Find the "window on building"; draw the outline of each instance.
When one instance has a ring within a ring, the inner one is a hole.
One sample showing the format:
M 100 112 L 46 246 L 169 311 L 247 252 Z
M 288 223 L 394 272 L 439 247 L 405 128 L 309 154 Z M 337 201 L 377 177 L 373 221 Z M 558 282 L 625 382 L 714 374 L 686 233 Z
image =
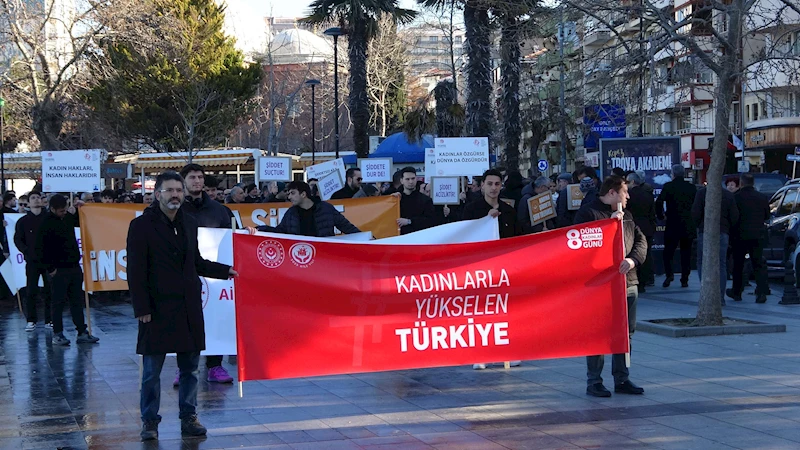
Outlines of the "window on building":
M 688 113 L 684 113 L 686 114 L 681 114 L 677 117 L 678 121 L 678 128 L 679 130 L 683 130 L 692 128 L 691 119 L 691 115 Z
M 760 116 L 763 118 L 768 118 L 767 109 L 767 102 L 764 100 L 763 99 L 760 103 L 760 109 L 761 107 Z
M 758 120 L 759 118 L 758 104 L 753 104 L 749 106 L 752 108 L 752 117 L 754 121 Z
M 439 41 L 439 37 L 437 36 L 430 36 L 429 39 L 430 42 L 434 42 L 434 43 Z
M 462 44 L 462 38 L 463 37 L 457 36 L 455 37 L 454 38 L 454 43 L 457 44 Z
M 800 116 L 800 93 L 789 93 L 789 112 L 791 117 L 795 117 Z

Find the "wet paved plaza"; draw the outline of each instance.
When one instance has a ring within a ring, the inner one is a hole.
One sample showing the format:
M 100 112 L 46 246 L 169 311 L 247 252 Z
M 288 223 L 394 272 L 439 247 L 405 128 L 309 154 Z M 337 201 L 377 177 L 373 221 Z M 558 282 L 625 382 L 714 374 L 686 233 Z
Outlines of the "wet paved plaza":
M 800 449 L 800 306 L 779 306 L 780 290 L 773 286 L 774 294 L 765 305 L 753 304 L 754 296 L 746 294 L 742 303 L 725 307 L 726 316 L 787 324 L 787 333 L 674 339 L 643 333 L 635 334 L 631 379 L 646 389 L 645 396 L 615 395 L 607 400 L 585 396 L 585 362 L 583 358 L 529 362 L 506 371 L 499 365 L 478 372 L 467 366 L 370 374 L 244 383 L 244 398 L 239 399 L 236 385 L 214 385 L 201 381 L 198 405 L 200 420 L 209 430 L 208 438 L 180 440 L 176 390 L 170 385 L 176 369 L 174 358 L 168 358 L 162 377 L 160 442 L 139 443 L 138 357 L 135 353 L 136 325 L 130 305 L 123 302 L 95 302 L 92 312 L 93 331 L 102 341 L 97 345 L 76 345 L 68 312 L 65 316 L 66 336 L 74 341 L 70 348 L 53 347 L 48 340 L 52 332 L 41 327 L 31 334 L 24 331 L 25 322 L 14 304 L 2 303 L 0 313 L 0 449 L 214 449 L 243 448 L 328 449 L 415 449 L 420 448 L 509 449 Z M 694 275 L 690 289 L 652 287 L 639 300 L 639 319 L 694 316 L 698 288 Z M 606 387 L 612 387 L 609 362 L 605 370 Z M 225 363 L 233 375 L 237 368 Z

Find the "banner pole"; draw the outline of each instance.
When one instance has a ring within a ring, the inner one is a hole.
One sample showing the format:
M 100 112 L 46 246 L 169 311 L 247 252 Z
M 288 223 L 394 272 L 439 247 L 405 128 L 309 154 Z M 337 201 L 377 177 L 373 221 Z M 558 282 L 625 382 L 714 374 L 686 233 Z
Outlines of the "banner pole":
M 622 255 L 624 259 L 625 257 L 624 229 L 624 214 L 622 203 L 617 203 L 617 211 L 623 215 L 622 219 L 620 221 L 620 231 L 622 235 Z M 625 353 L 625 362 L 626 368 L 630 368 L 631 363 L 630 346 L 630 329 L 629 332 L 629 347 L 628 352 Z M 630 313 L 627 310 L 627 305 L 626 307 L 626 316 Z
M 141 391 L 142 384 L 143 368 L 143 355 L 139 355 L 139 390 Z
M 240 380 L 238 383 L 238 392 L 239 398 L 243 398 L 243 384 Z
M 89 300 L 88 291 L 84 290 L 85 302 L 86 310 L 87 326 L 89 335 L 90 334 L 92 334 L 92 329 L 90 313 L 90 304 Z
M 18 302 L 19 309 L 21 314 L 24 316 L 26 314 L 24 314 L 20 296 L 19 291 L 17 291 L 16 295 Z

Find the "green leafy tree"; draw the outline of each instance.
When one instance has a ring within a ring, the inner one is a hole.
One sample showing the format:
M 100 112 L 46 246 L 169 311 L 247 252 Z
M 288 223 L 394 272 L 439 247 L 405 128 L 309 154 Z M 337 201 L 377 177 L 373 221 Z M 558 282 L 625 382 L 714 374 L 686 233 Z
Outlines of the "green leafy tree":
M 310 24 L 333 24 L 348 30 L 348 53 L 350 68 L 349 74 L 350 80 L 349 105 L 354 134 L 354 148 L 359 157 L 367 157 L 369 152 L 368 136 L 370 116 L 369 98 L 367 91 L 367 49 L 370 40 L 376 36 L 379 20 L 385 13 L 398 23 L 408 23 L 416 16 L 416 11 L 399 8 L 397 0 L 314 0 L 310 5 L 310 14 L 303 21 Z

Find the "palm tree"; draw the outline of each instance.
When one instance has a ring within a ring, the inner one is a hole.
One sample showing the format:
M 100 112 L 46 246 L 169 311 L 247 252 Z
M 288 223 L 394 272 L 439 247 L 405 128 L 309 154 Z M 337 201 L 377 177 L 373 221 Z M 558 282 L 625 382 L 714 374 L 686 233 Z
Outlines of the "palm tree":
M 349 107 L 354 130 L 354 146 L 358 157 L 367 157 L 369 152 L 369 144 L 368 140 L 370 112 L 367 91 L 367 72 L 366 67 L 368 42 L 376 35 L 379 21 L 382 15 L 387 14 L 399 23 L 408 23 L 416 16 L 416 12 L 398 7 L 398 0 L 315 0 L 309 5 L 310 11 L 309 15 L 300 21 L 311 24 L 334 24 L 348 30 L 348 50 L 350 73 Z
M 489 137 L 491 142 L 491 132 L 493 127 L 492 94 L 491 39 L 492 27 L 489 12 L 491 2 L 479 0 L 466 0 L 464 6 L 464 22 L 466 39 L 465 50 L 467 55 L 466 72 L 467 89 L 466 110 L 466 132 L 467 136 Z

